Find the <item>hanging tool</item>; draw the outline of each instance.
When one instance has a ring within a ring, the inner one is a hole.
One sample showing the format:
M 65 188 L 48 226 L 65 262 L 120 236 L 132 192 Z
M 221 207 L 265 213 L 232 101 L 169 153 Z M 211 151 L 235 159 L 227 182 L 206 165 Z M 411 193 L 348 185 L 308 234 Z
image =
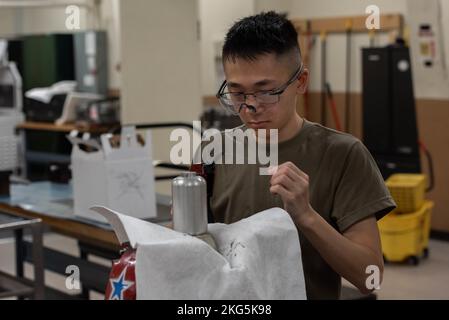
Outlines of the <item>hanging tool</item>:
M 370 45 L 371 48 L 374 47 L 375 42 L 375 38 L 376 32 L 375 34 L 375 29 L 373 28 L 374 29 L 370 29 L 369 33 L 369 37 Z
M 427 190 L 424 191 L 429 192 L 434 189 L 435 183 L 434 169 L 432 156 L 425 144 L 420 140 L 418 140 L 418 143 L 420 148 L 424 153 L 427 159 L 428 164 L 429 176 L 429 184 L 426 189 Z
M 327 81 L 326 86 L 326 91 L 329 102 L 331 108 L 332 114 L 334 121 L 336 130 L 341 131 L 342 129 L 341 123 L 336 106 L 336 105 L 332 92 L 330 84 Z
M 346 20 L 346 82 L 345 105 L 344 113 L 345 117 L 345 132 L 349 132 L 350 122 L 350 100 L 351 68 L 351 46 L 352 24 L 352 20 Z
M 306 24 L 306 52 L 304 58 L 304 64 L 307 66 L 311 65 L 310 64 L 311 51 L 315 43 L 315 39 L 313 36 L 311 26 L 311 21 L 307 19 Z M 310 110 L 309 99 L 309 86 L 307 86 L 304 95 L 304 114 L 305 118 L 308 118 L 310 113 L 309 108 Z
M 326 36 L 326 31 L 322 30 L 320 35 L 321 45 L 321 108 L 320 123 L 325 126 L 326 124 L 327 115 L 326 104 L 326 40 L 327 34 Z

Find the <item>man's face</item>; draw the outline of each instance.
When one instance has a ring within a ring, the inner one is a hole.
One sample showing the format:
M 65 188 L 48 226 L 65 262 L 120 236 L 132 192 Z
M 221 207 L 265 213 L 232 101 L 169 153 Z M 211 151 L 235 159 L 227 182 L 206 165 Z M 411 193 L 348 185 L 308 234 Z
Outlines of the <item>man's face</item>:
M 258 56 L 256 60 L 251 61 L 238 58 L 234 61 L 228 59 L 224 64 L 224 69 L 228 86 L 227 90 L 233 92 L 254 93 L 276 89 L 285 84 L 293 75 L 299 66 L 273 54 Z M 280 96 L 279 103 L 263 105 L 258 103 L 253 96 L 247 96 L 246 104 L 256 107 L 256 112 L 247 108 L 242 108 L 239 114 L 241 119 L 249 128 L 258 129 L 279 129 L 281 132 L 296 116 L 296 108 L 297 94 L 304 91 L 307 78 L 307 70 L 301 77 L 286 88 L 286 89 Z

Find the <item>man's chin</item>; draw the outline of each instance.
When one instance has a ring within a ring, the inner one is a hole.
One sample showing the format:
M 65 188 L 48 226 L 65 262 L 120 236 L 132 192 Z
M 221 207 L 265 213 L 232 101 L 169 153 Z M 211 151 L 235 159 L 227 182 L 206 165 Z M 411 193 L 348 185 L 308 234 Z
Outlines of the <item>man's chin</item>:
M 276 133 L 277 135 L 277 129 L 269 126 L 265 126 L 267 127 L 255 128 L 250 128 L 253 129 L 255 134 L 257 138 L 261 140 L 266 140 L 268 143 L 270 140 L 270 134 Z M 273 132 L 274 131 L 276 132 Z

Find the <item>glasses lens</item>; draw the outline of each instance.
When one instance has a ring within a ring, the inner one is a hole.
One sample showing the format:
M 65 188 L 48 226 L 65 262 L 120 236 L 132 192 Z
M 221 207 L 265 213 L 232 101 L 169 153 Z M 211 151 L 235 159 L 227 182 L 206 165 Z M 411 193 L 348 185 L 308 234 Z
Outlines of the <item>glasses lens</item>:
M 233 114 L 235 114 L 236 113 L 235 108 L 233 104 L 231 99 L 225 95 L 223 94 L 221 94 L 219 99 L 220 103 L 225 110 Z
M 256 95 L 256 101 L 261 104 L 273 104 L 279 102 L 279 94 L 261 93 L 263 94 L 260 94 Z
M 222 106 L 233 114 L 239 114 L 242 104 L 245 104 L 245 95 L 241 93 L 235 93 L 225 92 L 219 95 L 219 100 Z M 257 102 L 262 105 L 272 105 L 278 103 L 280 94 L 266 93 L 259 93 L 254 95 Z
M 233 98 L 231 94 L 229 93 L 223 93 L 222 95 L 221 93 L 219 100 L 221 104 L 225 109 L 233 114 L 238 114 L 238 110 L 240 105 L 235 97 Z

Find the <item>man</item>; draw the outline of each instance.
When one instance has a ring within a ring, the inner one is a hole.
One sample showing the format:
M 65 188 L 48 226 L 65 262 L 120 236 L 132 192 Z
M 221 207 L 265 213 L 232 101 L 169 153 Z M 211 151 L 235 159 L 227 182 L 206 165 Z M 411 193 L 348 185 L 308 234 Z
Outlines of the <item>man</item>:
M 382 277 L 383 261 L 379 234 L 376 221 L 396 207 L 373 159 L 362 143 L 351 135 L 339 132 L 308 121 L 296 113 L 297 96 L 305 92 L 308 80 L 308 70 L 302 63 L 295 29 L 291 22 L 284 17 L 273 12 L 268 12 L 245 18 L 234 24 L 227 33 L 223 49 L 223 63 L 226 80 L 217 95 L 223 105 L 239 115 L 244 124 L 243 129 L 278 129 L 278 142 L 279 165 L 272 176 L 260 175 L 258 166 L 221 164 L 216 166 L 214 183 L 210 206 L 216 222 L 232 223 L 271 207 L 284 207 L 297 227 L 300 240 L 306 288 L 308 299 L 339 299 L 342 276 L 364 293 L 371 292 L 366 283 L 368 266 L 378 267 L 380 282 Z

